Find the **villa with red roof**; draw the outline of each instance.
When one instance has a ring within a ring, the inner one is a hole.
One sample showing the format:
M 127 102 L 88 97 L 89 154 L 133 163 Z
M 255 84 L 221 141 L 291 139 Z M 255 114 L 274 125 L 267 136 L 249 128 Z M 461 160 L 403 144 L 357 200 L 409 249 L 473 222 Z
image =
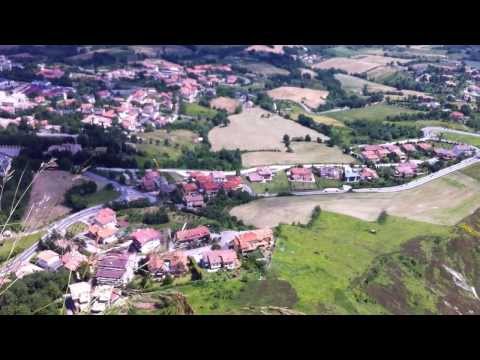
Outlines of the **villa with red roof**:
M 64 267 L 69 270 L 72 271 L 76 271 L 82 263 L 84 263 L 88 261 L 87 257 L 76 250 L 72 250 L 61 257 L 62 262 Z
M 417 164 L 416 164 L 412 162 L 408 162 L 397 165 L 395 168 L 395 173 L 394 171 L 395 176 L 399 177 L 408 178 L 415 176 L 417 173 Z
M 184 195 L 183 200 L 186 206 L 191 208 L 200 207 L 204 207 L 205 205 L 203 195 L 199 194 L 188 194 Z
M 162 244 L 162 240 L 165 240 L 163 234 L 155 229 L 149 228 L 139 229 L 135 231 L 130 235 L 132 239 L 132 244 L 136 250 L 144 254 L 151 252 Z
M 180 276 L 188 271 L 188 260 L 186 254 L 182 251 L 175 251 L 161 254 L 155 253 L 150 254 L 147 259 L 147 269 L 153 276 L 157 278 L 162 279 L 167 275 Z
M 401 146 L 404 151 L 408 153 L 411 153 L 416 151 L 415 145 L 408 143 L 404 143 L 406 144 L 402 144 Z
M 289 177 L 290 181 L 301 182 L 315 182 L 315 179 L 312 170 L 309 168 L 298 167 L 294 167 L 289 170 Z
M 424 142 L 421 142 L 416 144 L 417 148 L 425 152 L 432 150 L 432 144 Z
M 184 230 L 177 231 L 174 238 L 175 243 L 178 248 L 186 248 L 190 249 L 202 246 L 209 242 L 211 238 L 209 229 L 205 226 L 200 226 L 195 228 Z
M 116 227 L 117 224 L 116 213 L 115 211 L 109 208 L 102 208 L 97 214 L 94 219 L 94 224 L 99 226 L 103 228 L 108 227 Z
M 367 167 L 366 167 L 362 169 L 360 173 L 360 180 L 363 181 L 372 181 L 378 179 L 379 177 L 376 171 Z
M 263 250 L 270 248 L 273 244 L 273 231 L 268 228 L 264 228 L 266 229 L 261 229 L 243 232 L 235 236 L 233 243 L 234 249 L 239 253 L 243 255 L 258 249 Z
M 226 269 L 231 270 L 238 268 L 241 264 L 238 258 L 236 251 L 232 250 L 212 250 L 204 253 L 203 257 L 201 262 L 203 267 L 205 267 L 211 270 L 218 270 L 222 268 Z

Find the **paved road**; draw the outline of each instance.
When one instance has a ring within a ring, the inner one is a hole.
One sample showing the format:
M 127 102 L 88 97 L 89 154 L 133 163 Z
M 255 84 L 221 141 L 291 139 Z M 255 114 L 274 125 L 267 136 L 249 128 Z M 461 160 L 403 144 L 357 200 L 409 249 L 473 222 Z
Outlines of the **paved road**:
M 98 205 L 81 211 L 71 215 L 56 222 L 47 227 L 47 231 L 50 232 L 54 230 L 60 231 L 64 231 L 71 225 L 77 222 L 83 221 L 87 220 L 96 214 L 104 205 Z M 17 270 L 20 265 L 25 261 L 26 261 L 36 252 L 38 248 L 39 242 L 35 242 L 32 246 L 25 250 L 7 263 L 0 267 L 0 278 L 12 272 Z
M 114 186 L 115 190 L 121 194 L 119 200 L 125 200 L 129 201 L 142 198 L 147 198 L 151 203 L 155 203 L 157 201 L 157 197 L 153 194 L 141 192 L 137 190 L 132 187 L 121 184 L 116 181 L 107 178 L 91 172 L 87 171 L 83 175 L 88 178 L 95 181 L 102 182 L 110 183 Z

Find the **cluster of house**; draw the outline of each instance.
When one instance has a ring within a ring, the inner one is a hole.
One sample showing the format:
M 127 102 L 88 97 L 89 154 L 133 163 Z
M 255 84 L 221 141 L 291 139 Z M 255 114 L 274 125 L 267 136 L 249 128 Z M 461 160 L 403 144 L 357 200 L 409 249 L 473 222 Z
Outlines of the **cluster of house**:
M 224 172 L 217 171 L 209 172 L 195 171 L 197 172 L 190 172 L 187 180 L 179 184 L 180 191 L 182 195 L 184 204 L 188 207 L 192 208 L 205 206 L 205 198 L 210 199 L 216 196 L 218 192 L 222 189 L 226 192 L 231 191 L 238 190 L 243 188 L 242 179 L 240 176 L 229 175 L 225 175 Z
M 181 229 L 173 233 L 168 229 L 157 230 L 152 228 L 140 228 L 124 236 L 119 246 L 112 246 L 112 242 L 116 242 L 119 225 L 115 211 L 105 207 L 93 215 L 86 233 L 77 235 L 81 242 L 61 238 L 54 241 L 58 252 L 51 250 L 44 250 L 37 253 L 33 262 L 26 262 L 16 270 L 16 276 L 20 278 L 38 271 L 56 271 L 63 267 L 72 272 L 72 280 L 69 286 L 69 305 L 73 312 L 83 312 L 102 313 L 120 297 L 120 289 L 132 281 L 137 270 L 144 267 L 155 279 L 163 279 L 167 276 L 177 277 L 189 272 L 189 261 L 195 261 L 203 268 L 209 271 L 216 271 L 220 269 L 232 270 L 241 266 L 241 257 L 258 250 L 265 255 L 273 249 L 274 237 L 271 229 L 260 229 L 235 233 L 217 250 L 212 249 L 213 240 L 219 237 L 214 236 L 205 225 L 189 229 Z M 91 270 L 92 276 L 90 280 L 83 282 L 79 271 L 85 267 Z M 89 238 L 94 245 L 88 243 L 84 238 Z

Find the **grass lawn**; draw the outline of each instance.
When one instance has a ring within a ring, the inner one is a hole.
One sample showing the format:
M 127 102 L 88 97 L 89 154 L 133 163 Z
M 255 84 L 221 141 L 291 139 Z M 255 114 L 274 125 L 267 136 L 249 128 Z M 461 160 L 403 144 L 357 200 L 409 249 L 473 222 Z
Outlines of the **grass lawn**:
M 85 224 L 81 222 L 77 222 L 71 225 L 67 228 L 67 232 L 69 232 L 74 236 L 78 235 L 79 234 L 88 230 L 88 226 Z
M 476 136 L 472 136 L 459 134 L 447 133 L 442 133 L 443 137 L 448 140 L 455 141 L 475 146 L 480 146 L 480 137 Z
M 471 166 L 470 166 L 461 170 L 460 171 L 460 172 L 477 180 L 478 181 L 480 181 L 480 164 L 476 164 Z
M 140 167 L 143 167 L 144 162 L 148 159 L 150 160 L 155 159 L 160 162 L 162 158 L 174 160 L 178 159 L 182 153 L 182 148 L 192 149 L 193 148 L 198 137 L 198 135 L 191 131 L 187 130 L 176 130 L 169 132 L 165 130 L 154 130 L 156 131 L 144 133 L 138 136 L 143 139 L 144 143 L 136 145 L 138 150 L 145 152 L 145 155 L 136 157 Z
M 439 120 L 405 120 L 407 121 L 395 122 L 387 122 L 389 123 L 401 125 L 411 125 L 415 126 L 419 129 L 426 127 L 433 127 L 437 126 L 456 130 L 467 131 L 472 131 L 472 129 L 467 126 L 463 124 L 456 123 Z
M 200 116 L 209 118 L 213 118 L 217 113 L 217 111 L 200 105 L 196 103 L 185 103 L 184 106 L 184 115 L 195 117 Z
M 41 231 L 30 235 L 25 236 L 17 240 L 13 250 L 12 257 L 26 249 L 32 245 L 42 237 L 45 232 Z M 14 244 L 16 239 L 7 239 L 0 247 L 0 263 L 3 263 L 7 258 Z
M 263 183 L 252 183 L 247 180 L 245 180 L 247 184 L 251 186 L 253 190 L 257 193 L 266 193 L 264 192 L 277 193 L 287 191 L 289 191 L 289 182 L 285 171 L 280 171 L 273 177 L 271 182 Z
M 87 202 L 87 206 L 89 207 L 106 203 L 115 199 L 120 195 L 117 191 L 113 190 L 102 189 L 93 194 L 90 194 L 83 197 Z
M 348 111 L 340 111 L 329 113 L 328 116 L 344 122 L 359 119 L 382 121 L 386 119 L 387 116 L 393 116 L 403 114 L 407 114 L 418 113 L 419 111 L 409 109 L 397 106 L 382 104 L 378 104 L 363 108 L 347 110 Z
M 413 221 L 390 216 L 382 226 L 375 222 L 367 222 L 343 215 L 323 211 L 318 219 L 314 220 L 311 228 L 289 225 L 280 225 L 278 240 L 271 269 L 279 279 L 287 281 L 295 290 L 299 299 L 294 308 L 300 311 L 312 314 L 325 312 L 343 314 L 377 314 L 386 312 L 383 308 L 376 304 L 357 301 L 359 297 L 351 287 L 353 281 L 367 271 L 375 258 L 380 255 L 398 251 L 403 243 L 414 237 L 421 235 L 431 235 L 446 236 L 450 231 L 448 227 Z M 376 229 L 376 234 L 369 233 L 371 229 Z

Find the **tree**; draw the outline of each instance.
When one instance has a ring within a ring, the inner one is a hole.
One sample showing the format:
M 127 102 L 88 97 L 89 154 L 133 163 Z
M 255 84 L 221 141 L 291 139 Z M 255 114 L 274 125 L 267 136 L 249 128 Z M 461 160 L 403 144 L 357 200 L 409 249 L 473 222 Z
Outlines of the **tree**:
M 285 134 L 283 137 L 283 142 L 287 148 L 288 147 L 290 146 L 290 138 L 288 134 Z
M 311 142 L 311 137 L 308 133 L 305 137 L 305 141 L 307 142 Z

